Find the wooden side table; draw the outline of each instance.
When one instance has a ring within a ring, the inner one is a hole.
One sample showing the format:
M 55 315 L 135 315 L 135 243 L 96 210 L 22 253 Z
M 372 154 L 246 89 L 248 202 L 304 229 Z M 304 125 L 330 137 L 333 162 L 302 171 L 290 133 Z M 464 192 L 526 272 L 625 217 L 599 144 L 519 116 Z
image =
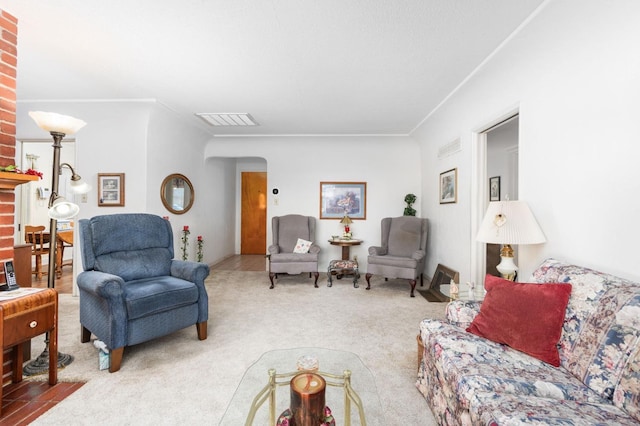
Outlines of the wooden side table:
M 14 360 L 23 360 L 23 347 L 22 343 L 45 332 L 49 332 L 49 384 L 54 386 L 57 382 L 57 364 L 58 352 L 57 343 L 58 293 L 53 289 L 27 289 L 22 288 L 11 292 L 0 292 L 0 336 L 2 340 L 2 349 L 0 353 L 0 365 L 4 364 L 4 349 L 12 348 Z M 22 381 L 22 362 L 12 362 L 12 369 L 11 382 L 16 383 Z M 0 385 L 0 411 L 1 407 L 3 390 Z M 13 295 L 19 296 L 11 299 L 6 299 Z
M 362 240 L 352 239 L 348 240 L 338 239 L 332 239 L 328 240 L 331 245 L 340 246 L 342 247 L 342 260 L 350 260 L 350 247 L 360 245 L 362 242 Z

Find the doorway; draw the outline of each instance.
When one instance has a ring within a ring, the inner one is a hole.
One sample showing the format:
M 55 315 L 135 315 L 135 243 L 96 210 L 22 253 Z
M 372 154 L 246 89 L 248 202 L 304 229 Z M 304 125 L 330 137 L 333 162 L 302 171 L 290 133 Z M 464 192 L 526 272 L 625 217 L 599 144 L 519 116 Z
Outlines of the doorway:
M 14 240 L 18 243 L 25 242 L 24 226 L 28 225 L 35 226 L 44 226 L 47 234 L 49 234 L 50 219 L 48 215 L 50 191 L 52 186 L 52 174 L 53 152 L 51 139 L 22 140 L 16 145 L 17 151 L 16 156 L 20 159 L 20 168 L 24 170 L 33 169 L 43 174 L 41 179 L 21 186 L 21 190 L 16 192 L 16 222 Z M 70 189 L 71 172 L 68 168 L 63 167 L 60 174 L 58 193 L 67 200 L 75 202 L 75 195 Z M 67 163 L 76 169 L 75 160 L 75 140 L 70 139 L 62 142 L 60 152 L 60 163 Z M 73 249 L 63 251 L 62 265 L 71 265 L 73 258 Z M 73 229 L 73 220 L 57 221 L 58 229 Z
M 490 187 L 491 183 L 495 184 L 499 179 L 498 197 L 500 201 L 518 199 L 519 125 L 519 113 L 515 111 L 504 116 L 476 133 L 475 153 L 476 177 L 475 197 L 474 204 L 476 208 L 472 217 L 472 229 L 473 241 L 489 204 L 491 192 Z M 472 246 L 472 269 L 475 282 L 483 283 L 485 274 L 500 276 L 495 266 L 500 262 L 500 245 L 475 242 Z M 517 248 L 514 253 L 517 260 Z
M 267 214 L 266 210 L 267 204 L 267 172 L 241 172 L 241 251 L 241 255 L 266 254 L 266 220 Z

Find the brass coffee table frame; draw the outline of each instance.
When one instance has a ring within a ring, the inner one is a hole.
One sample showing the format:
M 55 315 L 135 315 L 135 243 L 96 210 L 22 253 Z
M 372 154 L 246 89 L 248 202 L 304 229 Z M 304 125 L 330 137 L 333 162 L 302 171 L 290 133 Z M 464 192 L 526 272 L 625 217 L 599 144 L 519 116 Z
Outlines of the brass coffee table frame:
M 287 373 L 277 374 L 275 369 L 271 368 L 268 372 L 269 379 L 268 383 L 254 398 L 246 421 L 244 426 L 250 426 L 252 425 L 258 409 L 269 399 L 269 417 L 271 426 L 275 426 L 276 422 L 276 388 L 279 386 L 288 386 L 292 377 L 305 371 L 304 370 Z M 324 378 L 328 386 L 339 387 L 344 388 L 344 405 L 345 409 L 344 422 L 345 426 L 351 426 L 351 401 L 358 409 L 361 425 L 366 426 L 366 421 L 362 401 L 358 395 L 351 386 L 351 370 L 344 370 L 343 375 L 338 375 L 317 371 L 312 372 L 320 375 Z M 284 379 L 279 381 L 278 379 Z

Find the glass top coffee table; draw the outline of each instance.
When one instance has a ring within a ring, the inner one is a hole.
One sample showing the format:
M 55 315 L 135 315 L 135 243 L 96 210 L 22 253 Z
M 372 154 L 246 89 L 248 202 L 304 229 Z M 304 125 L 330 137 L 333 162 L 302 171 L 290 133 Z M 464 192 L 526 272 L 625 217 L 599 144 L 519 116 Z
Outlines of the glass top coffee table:
M 221 426 L 256 425 L 273 425 L 272 418 L 276 420 L 290 406 L 290 389 L 289 384 L 292 377 L 300 372 L 297 367 L 298 359 L 309 356 L 318 360 L 318 370 L 314 372 L 321 375 L 326 381 L 325 401 L 335 420 L 336 425 L 385 425 L 385 421 L 374 378 L 371 372 L 355 353 L 321 348 L 296 348 L 269 351 L 263 354 L 245 373 L 220 423 Z M 273 388 L 273 400 L 269 399 Z M 270 386 L 271 379 L 276 385 Z

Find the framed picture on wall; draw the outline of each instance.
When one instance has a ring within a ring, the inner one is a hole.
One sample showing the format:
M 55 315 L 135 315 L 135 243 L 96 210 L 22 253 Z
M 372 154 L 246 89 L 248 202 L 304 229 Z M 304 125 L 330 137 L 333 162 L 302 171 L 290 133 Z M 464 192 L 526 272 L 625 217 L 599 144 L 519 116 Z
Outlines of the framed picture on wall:
M 440 204 L 455 203 L 457 202 L 457 168 L 455 168 L 444 172 L 440 174 L 440 185 L 439 183 L 440 191 Z
M 494 176 L 496 177 L 491 177 L 489 180 L 489 201 L 500 201 L 501 188 L 500 187 L 500 176 Z
M 352 220 L 366 219 L 366 182 L 320 182 L 320 219 L 341 219 L 346 213 Z
M 125 173 L 100 173 L 98 176 L 98 206 L 102 207 L 113 206 L 125 206 L 125 201 L 124 183 Z

